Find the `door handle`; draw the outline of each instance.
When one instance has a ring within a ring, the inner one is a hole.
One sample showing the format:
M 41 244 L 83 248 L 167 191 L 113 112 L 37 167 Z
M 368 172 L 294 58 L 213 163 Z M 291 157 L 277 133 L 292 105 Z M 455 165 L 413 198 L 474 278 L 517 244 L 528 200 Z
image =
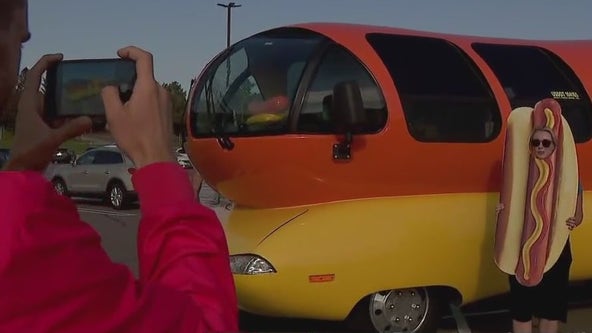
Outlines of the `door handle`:
M 88 170 L 84 170 L 83 173 L 84 174 L 88 174 Z
M 111 171 L 107 170 L 103 172 L 108 175 L 111 173 L 109 172 Z

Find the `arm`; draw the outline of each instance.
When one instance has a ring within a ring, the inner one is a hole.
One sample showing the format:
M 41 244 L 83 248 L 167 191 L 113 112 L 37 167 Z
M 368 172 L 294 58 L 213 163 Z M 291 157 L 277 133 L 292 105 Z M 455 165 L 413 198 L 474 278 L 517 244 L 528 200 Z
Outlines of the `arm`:
M 141 285 L 145 286 L 154 283 L 162 284 L 189 294 L 198 306 L 202 309 L 208 330 L 219 331 L 238 331 L 238 311 L 233 279 L 230 269 L 229 254 L 225 236 L 220 222 L 213 211 L 196 202 L 192 185 L 186 172 L 175 163 L 153 163 L 140 169 L 133 175 L 134 186 L 139 194 L 142 217 L 139 228 L 138 249 Z
M 81 221 L 74 204 L 68 199 L 58 195 L 41 173 L 51 160 L 52 153 L 63 142 L 88 131 L 93 123 L 88 117 L 76 118 L 55 129 L 46 125 L 41 117 L 43 109 L 39 89 L 42 74 L 51 63 L 61 59 L 60 55 L 45 55 L 28 73 L 20 100 L 16 123 L 17 130 L 9 163 L 0 174 L 0 226 L 0 332 L 143 332 L 160 333 L 167 332 L 190 333 L 209 331 L 237 331 L 237 308 L 223 232 L 214 214 L 198 204 L 188 204 L 188 180 L 180 176 L 181 168 L 154 162 L 175 160 L 169 146 L 172 128 L 170 95 L 153 78 L 151 55 L 134 47 L 118 50 L 118 55 L 136 60 L 138 75 L 133 96 L 125 105 L 121 104 L 117 87 L 103 88 L 103 97 L 110 129 L 118 144 L 134 161 L 138 169 L 136 181 L 145 216 L 140 232 L 140 265 L 143 269 L 142 282 L 138 284 L 126 266 L 113 263 L 101 247 L 101 239 L 91 227 Z M 144 185 L 156 179 L 161 188 Z
M 574 230 L 573 229 L 581 224 L 583 219 L 583 187 L 580 180 L 578 187 L 578 192 L 575 211 L 574 216 L 568 218 L 566 222 L 566 224 L 570 230 Z
M 580 181 L 579 183 L 577 200 L 575 214 L 574 218 L 575 217 L 577 225 L 581 224 L 581 223 L 583 219 L 583 186 Z
M 120 330 L 131 332 L 143 325 L 154 325 L 160 327 L 176 324 L 170 314 L 156 313 L 142 304 L 156 303 L 161 307 L 180 312 L 186 307 L 164 295 L 139 297 L 134 277 L 125 266 L 113 263 L 101 247 L 101 239 L 94 229 L 80 220 L 76 207 L 71 200 L 57 194 L 49 182 L 38 172 L 27 171 L 23 172 L 0 172 L 0 221 L 2 231 L 0 235 L 0 332 L 42 332 L 46 331 L 75 332 L 86 331 L 103 332 Z M 165 330 L 153 330 L 160 333 Z

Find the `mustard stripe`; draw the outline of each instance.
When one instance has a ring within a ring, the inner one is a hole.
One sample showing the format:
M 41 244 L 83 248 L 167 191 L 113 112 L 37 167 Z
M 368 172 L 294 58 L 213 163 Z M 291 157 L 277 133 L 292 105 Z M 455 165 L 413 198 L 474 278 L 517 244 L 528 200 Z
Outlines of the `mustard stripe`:
M 550 108 L 545 108 L 544 111 L 545 115 L 547 119 L 546 126 L 547 127 L 552 129 L 553 128 L 555 124 L 555 119 L 552 110 L 548 109 Z
M 539 176 L 532 190 L 530 200 L 530 209 L 535 221 L 535 229 L 530 237 L 526 241 L 523 247 L 522 253 L 524 268 L 524 277 L 527 281 L 530 277 L 531 262 L 529 254 L 530 254 L 532 247 L 541 234 L 544 221 L 541 213 L 536 201 L 536 199 L 548 178 L 550 169 L 548 164 L 542 159 L 535 158 L 535 163 L 539 172 Z

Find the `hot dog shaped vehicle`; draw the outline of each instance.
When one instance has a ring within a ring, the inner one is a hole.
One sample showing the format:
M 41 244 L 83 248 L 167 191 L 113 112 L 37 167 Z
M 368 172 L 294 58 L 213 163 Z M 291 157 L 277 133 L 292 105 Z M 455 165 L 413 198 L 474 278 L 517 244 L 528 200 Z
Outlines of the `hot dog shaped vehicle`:
M 218 54 L 193 81 L 187 109 L 188 152 L 204 180 L 236 204 L 225 226 L 241 310 L 260 315 L 335 320 L 350 320 L 381 332 L 431 331 L 450 301 L 461 306 L 507 292 L 507 277 L 494 262 L 495 208 L 500 196 L 506 119 L 514 108 L 533 107 L 540 99 L 556 98 L 571 129 L 576 146 L 581 181 L 585 190 L 592 185 L 592 107 L 589 92 L 592 87 L 592 41 L 532 41 L 451 35 L 372 26 L 331 23 L 313 23 L 275 28 L 250 36 Z M 586 220 L 589 195 L 584 193 L 584 225 L 572 234 L 572 250 L 576 257 L 583 256 L 592 234 Z M 592 261 L 578 259 L 572 266 L 571 279 L 579 280 L 592 278 Z

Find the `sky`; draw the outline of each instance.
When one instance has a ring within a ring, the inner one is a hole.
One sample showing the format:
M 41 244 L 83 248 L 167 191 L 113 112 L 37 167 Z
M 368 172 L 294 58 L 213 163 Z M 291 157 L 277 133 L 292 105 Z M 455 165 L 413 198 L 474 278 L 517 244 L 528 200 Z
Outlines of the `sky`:
M 205 65 L 226 46 L 226 9 L 216 5 L 225 1 L 193 0 L 29 0 L 29 22 L 32 38 L 24 47 L 21 67 L 31 67 L 42 54 L 60 52 L 68 59 L 116 57 L 116 49 L 133 44 L 153 53 L 156 78 L 161 82 L 179 81 L 186 90 L 192 78 L 198 75 Z M 585 0 L 322 0 L 234 0 L 242 6 L 232 10 L 231 44 L 261 31 L 290 24 L 308 22 L 337 22 L 369 24 L 446 33 L 529 39 L 592 39 L 592 20 L 588 17 L 592 11 L 592 1 Z

